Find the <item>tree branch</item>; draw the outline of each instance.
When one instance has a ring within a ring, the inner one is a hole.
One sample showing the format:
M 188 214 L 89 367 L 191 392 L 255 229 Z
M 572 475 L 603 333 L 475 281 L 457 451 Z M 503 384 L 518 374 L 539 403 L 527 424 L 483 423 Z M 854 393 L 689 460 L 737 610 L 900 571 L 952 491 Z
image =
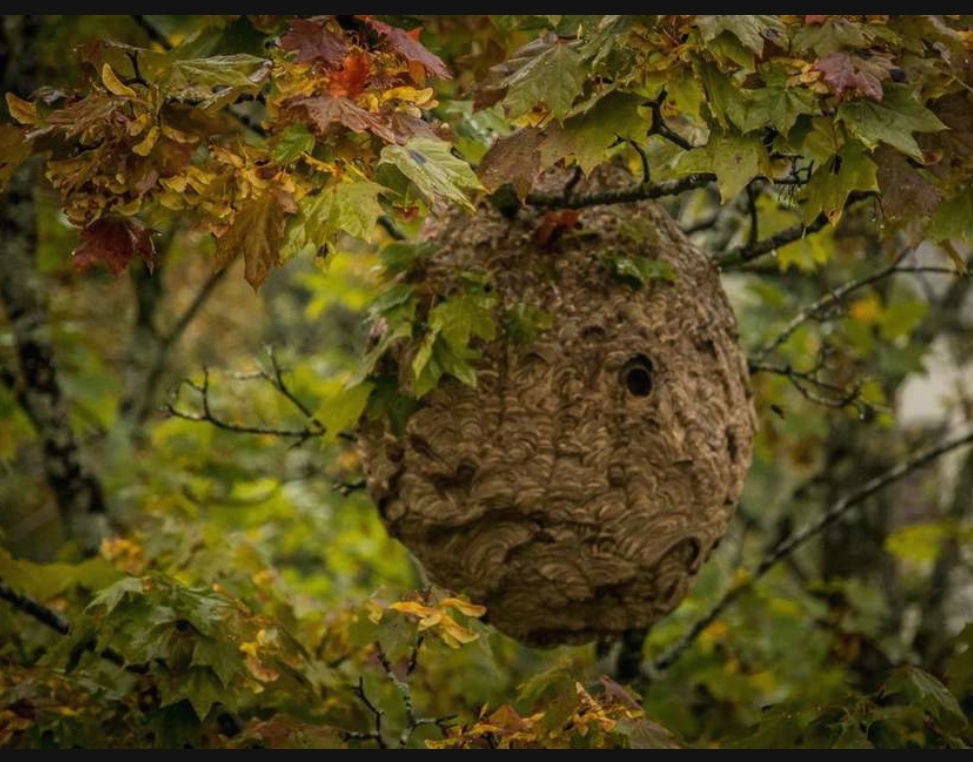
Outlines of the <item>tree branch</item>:
M 903 266 L 899 264 L 900 258 L 897 262 L 870 275 L 845 283 L 802 310 L 769 342 L 758 350 L 753 359 L 757 364 L 786 342 L 800 326 L 812 319 L 828 308 L 836 305 L 849 294 L 864 287 L 896 274 L 905 273 L 927 273 L 948 274 L 965 278 L 954 269 L 930 266 Z
M 808 235 L 818 232 L 828 224 L 828 217 L 822 213 L 809 224 L 798 223 L 774 235 L 762 240 L 749 242 L 745 245 L 734 248 L 715 259 L 722 268 L 738 267 Z M 844 208 L 846 209 L 858 201 L 871 197 L 875 193 L 856 191 L 849 194 L 846 200 Z M 770 180 L 775 184 L 795 184 L 790 179 L 782 179 Z
M 612 189 L 585 194 L 571 194 L 567 196 L 559 193 L 531 193 L 526 196 L 526 203 L 535 206 L 557 208 L 581 208 L 598 205 L 622 203 L 660 198 L 666 196 L 677 195 L 688 190 L 704 187 L 717 179 L 713 173 L 696 173 L 680 178 L 657 183 L 638 184 L 627 188 Z
M 16 592 L 0 578 L 0 599 L 7 601 L 15 608 L 25 613 L 62 635 L 67 635 L 70 630 L 70 623 L 64 616 L 27 596 Z
M 644 668 L 643 677 L 650 679 L 671 666 L 707 627 L 745 591 L 749 589 L 771 569 L 852 509 L 893 482 L 897 481 L 948 453 L 959 448 L 973 444 L 973 428 L 963 433 L 932 446 L 901 462 L 867 482 L 861 487 L 837 500 L 818 518 L 780 542 L 764 557 L 753 571 L 741 582 L 729 588 L 711 609 L 689 629 L 685 635 L 651 663 Z
M 309 439 L 322 437 L 328 432 L 323 424 L 314 417 L 310 409 L 298 398 L 284 381 L 281 370 L 272 351 L 270 351 L 273 369 L 272 375 L 263 370 L 244 376 L 238 376 L 239 380 L 260 379 L 265 380 L 309 421 L 309 425 L 301 429 L 287 429 L 246 424 L 236 424 L 222 418 L 213 412 L 210 396 L 210 379 L 208 369 L 203 369 L 204 378 L 201 385 L 185 378 L 182 383 L 194 390 L 199 397 L 201 408 L 200 412 L 190 412 L 179 409 L 171 402 L 164 404 L 164 410 L 171 416 L 194 422 L 204 422 L 226 431 L 242 434 L 265 435 L 296 439 L 294 446 L 299 446 Z M 356 441 L 355 435 L 349 432 L 339 432 L 336 437 L 349 441 Z

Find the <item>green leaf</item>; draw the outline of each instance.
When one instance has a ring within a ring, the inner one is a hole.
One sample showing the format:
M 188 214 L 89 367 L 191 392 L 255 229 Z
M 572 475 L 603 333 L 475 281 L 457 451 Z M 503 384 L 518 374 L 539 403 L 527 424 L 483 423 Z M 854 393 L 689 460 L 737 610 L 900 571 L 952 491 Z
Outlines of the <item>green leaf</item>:
M 192 667 L 184 672 L 170 672 L 158 681 L 161 692 L 161 707 L 169 706 L 183 700 L 188 700 L 200 721 L 205 719 L 214 703 L 219 702 L 224 692 L 215 673 L 207 667 Z
M 572 155 L 586 174 L 609 157 L 608 149 L 619 138 L 643 142 L 649 125 L 637 110 L 645 98 L 631 93 L 612 92 L 599 100 L 585 112 L 567 119 L 562 124 L 552 126 L 545 134 L 541 149 L 541 165 L 546 168 L 565 156 Z
M 143 584 L 141 579 L 137 577 L 126 577 L 99 592 L 86 607 L 85 611 L 89 612 L 100 607 L 104 607 L 106 615 L 111 614 L 127 595 L 141 595 L 143 591 Z
M 243 668 L 243 662 L 237 644 L 231 640 L 222 640 L 206 637 L 198 638 L 194 647 L 191 665 L 202 667 L 210 667 L 217 676 L 224 687 L 229 687 L 231 681 Z
M 725 32 L 732 34 L 744 45 L 758 55 L 762 55 L 765 38 L 778 43 L 786 38 L 784 25 L 777 16 L 769 15 L 702 15 L 697 17 L 697 22 L 704 41 L 710 42 Z
M 205 109 L 218 108 L 236 99 L 243 94 L 254 94 L 259 91 L 270 72 L 271 62 L 266 59 L 244 54 L 235 54 L 203 58 L 171 60 L 150 77 L 158 82 L 162 91 L 168 97 L 197 103 Z
M 393 276 L 412 270 L 418 260 L 431 255 L 437 250 L 436 244 L 430 241 L 415 242 L 411 241 L 395 241 L 382 248 L 380 255 L 384 263 L 387 275 Z
M 520 344 L 529 344 L 534 342 L 543 331 L 549 329 L 553 324 L 553 315 L 545 311 L 523 303 L 519 303 L 504 313 L 504 329 L 510 340 Z
M 455 350 L 465 349 L 473 336 L 489 341 L 496 337 L 496 324 L 493 312 L 497 299 L 495 294 L 475 291 L 453 295 L 430 310 L 429 323 Z
M 936 115 L 916 100 L 910 87 L 900 84 L 887 84 L 882 102 L 878 102 L 868 99 L 842 104 L 838 109 L 838 117 L 854 135 L 870 148 L 885 143 L 919 161 L 923 160 L 922 152 L 913 135 L 916 132 L 932 132 L 946 129 L 946 125 L 942 123 Z
M 531 59 L 522 67 L 506 78 L 503 83 L 508 89 L 503 103 L 512 119 L 527 113 L 543 102 L 557 119 L 561 119 L 568 113 L 575 99 L 581 93 L 587 73 L 581 57 L 569 44 L 558 40 L 542 53 Z
M 765 85 L 752 91 L 749 108 L 743 113 L 741 129 L 746 132 L 763 128 L 769 125 L 775 127 L 781 134 L 786 135 L 794 125 L 800 115 L 819 113 L 816 96 L 808 89 L 786 85 L 787 74 L 781 69 L 776 67 L 762 73 Z
M 947 687 L 931 674 L 911 665 L 906 665 L 896 669 L 892 676 L 885 684 L 882 692 L 888 695 L 903 695 L 940 720 L 948 719 L 961 725 L 967 725 L 967 719 L 956 698 Z
M 817 169 L 812 175 L 805 189 L 807 199 L 804 209 L 804 224 L 810 224 L 823 212 L 832 224 L 836 224 L 841 216 L 848 197 L 853 191 L 878 191 L 877 166 L 870 158 L 864 146 L 855 140 L 846 144 L 831 161 Z
M 387 316 L 390 311 L 407 303 L 413 296 L 415 289 L 414 285 L 398 282 L 400 283 L 394 283 L 381 292 L 371 305 L 369 309 L 371 317 L 383 316 Z
M 377 218 L 384 213 L 377 197 L 388 190 L 379 184 L 364 180 L 349 182 L 341 182 L 326 188 L 316 195 L 304 197 L 298 205 L 298 215 L 288 224 L 285 241 L 281 248 L 282 257 L 289 258 L 301 253 L 314 253 L 322 246 L 334 245 L 342 232 L 363 240 L 367 239 L 374 230 Z
M 682 155 L 677 166 L 678 174 L 690 174 L 698 172 L 714 172 L 717 176 L 717 182 L 723 204 L 734 198 L 755 176 L 770 174 L 769 158 L 765 147 L 757 136 L 740 136 L 731 134 L 713 133 L 705 146 L 694 149 Z
M 639 288 L 654 280 L 659 280 L 670 282 L 675 281 L 675 274 L 670 265 L 664 261 L 639 257 L 631 258 L 619 253 L 606 254 L 602 261 L 611 274 L 619 280 L 635 288 Z
M 303 154 L 312 152 L 315 145 L 315 137 L 304 124 L 291 124 L 280 133 L 273 145 L 270 155 L 275 162 L 287 164 L 294 162 Z
M 342 432 L 354 427 L 365 410 L 370 396 L 375 385 L 369 381 L 363 381 L 348 387 L 342 388 L 339 392 L 325 399 L 316 413 L 316 417 L 325 428 L 326 433 L 323 439 L 327 442 L 334 442 Z
M 962 239 L 969 242 L 973 240 L 973 184 L 960 191 L 957 195 L 941 204 L 935 214 L 927 234 L 930 239 L 937 241 L 947 241 L 951 239 Z
M 468 163 L 452 154 L 450 144 L 435 138 L 411 138 L 404 146 L 388 145 L 381 152 L 379 164 L 389 164 L 396 167 L 417 186 L 424 195 L 431 200 L 443 199 L 461 204 L 472 211 L 474 207 L 466 195 L 466 189 L 482 191 L 483 187 Z
M 750 95 L 748 91 L 741 90 L 734 82 L 732 77 L 719 69 L 716 65 L 709 63 L 702 63 L 699 69 L 699 75 L 707 96 L 707 104 L 712 115 L 719 125 L 725 129 L 732 124 L 743 130 L 747 122 L 750 106 Z

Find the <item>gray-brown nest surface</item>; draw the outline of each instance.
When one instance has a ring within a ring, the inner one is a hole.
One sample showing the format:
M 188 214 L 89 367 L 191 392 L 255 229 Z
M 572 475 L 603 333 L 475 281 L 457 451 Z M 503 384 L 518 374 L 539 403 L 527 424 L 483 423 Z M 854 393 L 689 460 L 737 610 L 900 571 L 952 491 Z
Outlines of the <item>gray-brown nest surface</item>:
M 427 397 L 399 436 L 382 423 L 364 424 L 360 439 L 369 489 L 389 530 L 418 557 L 432 581 L 486 605 L 490 622 L 504 632 L 533 645 L 582 642 L 648 626 L 679 604 L 729 521 L 749 466 L 755 424 L 745 358 L 738 344 L 735 320 L 714 264 L 689 241 L 661 207 L 648 201 L 582 209 L 579 228 L 544 248 L 537 243 L 544 212 L 523 208 L 511 220 L 484 204 L 474 216 L 459 210 L 434 218 L 423 235 L 439 244 L 423 275 L 447 283 L 465 269 L 489 272 L 503 309 L 522 304 L 550 313 L 554 323 L 531 344 L 518 344 L 502 335 L 483 346 L 476 389 L 447 377 Z M 672 278 L 650 278 L 640 288 L 619 278 L 605 258 L 621 254 L 661 262 Z M 594 186 L 627 182 L 616 170 L 603 170 L 591 181 Z M 634 225 L 647 233 L 640 244 L 626 231 Z M 540 187 L 554 188 L 565 179 L 554 173 Z

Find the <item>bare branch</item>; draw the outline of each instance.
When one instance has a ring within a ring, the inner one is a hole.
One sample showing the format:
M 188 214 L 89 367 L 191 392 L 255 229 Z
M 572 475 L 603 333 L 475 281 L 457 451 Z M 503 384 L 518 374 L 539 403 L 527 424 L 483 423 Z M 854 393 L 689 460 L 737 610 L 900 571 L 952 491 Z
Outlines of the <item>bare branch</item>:
M 750 361 L 749 368 L 751 373 L 765 372 L 783 376 L 787 378 L 798 392 L 806 399 L 814 404 L 840 409 L 853 405 L 863 415 L 871 406 L 860 402 L 859 397 L 861 391 L 862 383 L 856 383 L 850 390 L 821 380 L 816 375 L 817 368 L 811 371 L 799 371 L 788 365 L 774 365 Z M 830 396 L 822 396 L 809 387 L 825 393 Z
M 346 739 L 365 740 L 374 740 L 381 749 L 387 749 L 388 745 L 382 734 L 384 712 L 369 699 L 364 688 L 364 677 L 359 675 L 357 685 L 352 687 L 352 690 L 373 717 L 374 731 L 361 732 L 349 731 L 344 734 Z
M 846 283 L 827 294 L 801 311 L 769 342 L 758 350 L 753 358 L 757 364 L 782 345 L 800 326 L 819 315 L 828 308 L 835 306 L 845 297 L 852 292 L 896 274 L 905 273 L 933 273 L 953 275 L 959 277 L 964 277 L 954 269 L 930 266 L 900 266 L 901 257 L 895 263 L 874 273 Z
M 68 620 L 57 612 L 39 603 L 28 596 L 16 592 L 0 578 L 0 599 L 7 601 L 15 608 L 27 614 L 62 635 L 67 635 L 70 630 L 70 624 Z
M 828 217 L 822 213 L 809 224 L 798 223 L 766 239 L 750 242 L 746 245 L 734 248 L 720 256 L 716 257 L 717 263 L 724 269 L 739 266 L 774 251 L 778 248 L 798 240 L 808 235 L 818 232 L 828 224 Z M 860 192 L 856 191 L 848 195 L 845 205 L 846 209 L 854 203 L 874 195 L 872 192 Z M 777 185 L 799 184 L 788 178 L 770 180 Z
M 652 124 L 647 134 L 650 135 L 657 135 L 671 142 L 684 150 L 690 150 L 695 147 L 687 140 L 671 129 L 662 116 L 661 109 L 667 95 L 664 89 L 657 98 L 646 103 L 651 108 L 652 118 Z
M 745 591 L 749 589 L 771 569 L 848 512 L 882 489 L 954 450 L 973 444 L 973 428 L 965 432 L 927 448 L 902 461 L 835 502 L 813 521 L 777 544 L 741 582 L 729 588 L 711 609 L 689 629 L 685 635 L 651 663 L 644 668 L 644 676 L 649 680 L 671 666 L 709 625 Z
M 295 439 L 295 446 L 299 446 L 309 439 L 323 437 L 327 432 L 323 424 L 315 418 L 309 408 L 292 392 L 283 379 L 282 372 L 271 352 L 274 371 L 272 375 L 264 371 L 240 376 L 241 380 L 261 379 L 268 381 L 276 391 L 283 396 L 308 419 L 310 425 L 299 429 L 291 429 L 251 424 L 240 424 L 229 421 L 213 412 L 210 394 L 210 377 L 208 369 L 204 368 L 202 385 L 185 378 L 180 385 L 188 386 L 197 393 L 201 409 L 198 413 L 177 408 L 172 400 L 162 407 L 171 416 L 193 422 L 210 424 L 222 430 L 240 434 L 267 435 Z M 349 432 L 339 432 L 336 437 L 349 441 L 356 441 L 355 435 Z
M 535 206 L 557 208 L 581 208 L 598 205 L 622 203 L 660 198 L 666 196 L 677 195 L 688 190 L 704 187 L 717 179 L 713 173 L 696 173 L 680 178 L 657 183 L 640 184 L 627 188 L 613 189 L 586 194 L 565 196 L 559 193 L 531 193 L 526 196 L 526 203 Z

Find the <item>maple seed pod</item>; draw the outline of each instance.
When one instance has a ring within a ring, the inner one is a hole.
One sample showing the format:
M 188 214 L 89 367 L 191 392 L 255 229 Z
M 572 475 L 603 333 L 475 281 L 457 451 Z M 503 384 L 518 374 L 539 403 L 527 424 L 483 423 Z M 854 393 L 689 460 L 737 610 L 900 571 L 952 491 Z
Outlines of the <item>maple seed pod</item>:
M 446 295 L 464 272 L 479 271 L 491 278 L 502 312 L 521 306 L 548 314 L 550 326 L 522 344 L 501 330 L 494 341 L 480 342 L 475 389 L 445 375 L 398 434 L 381 420 L 363 423 L 359 438 L 369 489 L 390 532 L 416 554 L 432 581 L 487 606 L 487 622 L 532 646 L 583 642 L 649 626 L 682 601 L 706 558 L 727 527 L 749 466 L 755 424 L 746 359 L 738 344 L 735 320 L 714 263 L 690 243 L 661 206 L 648 201 L 582 209 L 575 225 L 555 239 L 537 233 L 552 223 L 550 213 L 526 207 L 510 219 L 484 204 L 473 217 L 459 209 L 430 220 L 423 234 L 439 251 L 426 259 L 422 278 Z M 579 193 L 632 182 L 620 170 L 604 168 L 576 188 Z M 563 188 L 565 175 L 552 172 L 540 181 L 541 191 Z M 391 352 L 402 368 L 409 365 L 402 347 Z

